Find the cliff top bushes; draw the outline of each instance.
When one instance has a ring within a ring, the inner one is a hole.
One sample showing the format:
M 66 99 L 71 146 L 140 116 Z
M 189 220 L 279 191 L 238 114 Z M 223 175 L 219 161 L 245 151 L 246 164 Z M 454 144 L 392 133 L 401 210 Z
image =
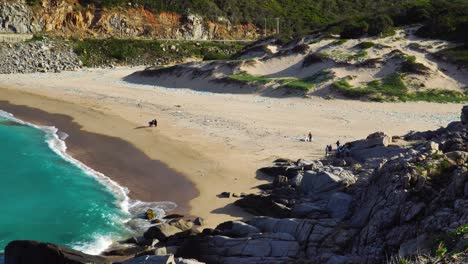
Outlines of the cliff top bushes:
M 365 34 L 374 35 L 386 35 L 392 33 L 394 25 L 399 26 L 420 23 L 424 25 L 418 33 L 423 36 L 442 38 L 461 41 L 466 41 L 468 37 L 464 30 L 468 24 L 468 1 L 464 0 L 328 0 L 188 0 L 184 1 L 176 0 L 79 0 L 78 3 L 84 6 L 91 5 L 106 8 L 113 8 L 142 7 L 157 12 L 197 13 L 210 20 L 217 20 L 221 17 L 229 19 L 233 24 L 246 23 L 253 23 L 263 29 L 266 25 L 268 33 L 275 33 L 276 27 L 276 18 L 279 18 L 280 26 L 280 33 L 289 36 L 303 35 L 318 30 L 331 30 L 335 32 L 340 32 L 346 37 L 359 37 Z M 26 0 L 29 5 L 37 4 L 42 0 Z

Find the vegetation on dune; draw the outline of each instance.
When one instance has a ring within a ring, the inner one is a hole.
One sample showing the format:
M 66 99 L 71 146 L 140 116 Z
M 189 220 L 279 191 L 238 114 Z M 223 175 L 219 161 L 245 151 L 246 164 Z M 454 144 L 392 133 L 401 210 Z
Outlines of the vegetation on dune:
M 468 94 L 451 90 L 435 89 L 431 89 L 420 91 L 410 92 L 403 80 L 401 75 L 397 73 L 388 76 L 381 81 L 377 80 L 368 83 L 367 86 L 361 87 L 353 87 L 345 77 L 333 83 L 332 87 L 339 93 L 349 98 L 358 99 L 368 99 L 368 100 L 381 102 L 386 101 L 422 101 L 443 103 L 456 102 L 454 103 L 468 102 Z
M 427 74 L 430 72 L 430 68 L 421 63 L 416 62 L 416 57 L 414 56 L 403 56 L 404 61 L 403 62 L 400 68 L 400 71 L 404 73 L 417 74 Z
M 244 72 L 242 73 L 228 76 L 229 79 L 247 83 L 267 84 L 268 83 L 274 80 L 274 79 L 261 76 L 257 76 L 251 75 L 247 73 Z
M 298 90 L 307 91 L 311 89 L 316 85 L 324 82 L 333 78 L 333 74 L 328 71 L 319 71 L 313 75 L 305 78 L 270 78 L 262 76 L 257 76 L 251 75 L 245 72 L 238 74 L 228 76 L 228 79 L 251 84 L 262 85 L 272 83 L 280 84 L 281 89 L 282 88 Z
M 349 62 L 355 60 L 362 60 L 366 58 L 368 54 L 364 49 L 353 54 L 346 53 L 341 51 L 325 52 L 320 53 L 320 56 L 330 58 L 336 61 L 343 62 Z
M 136 63 L 143 61 L 147 63 L 152 61 L 157 62 L 161 57 L 170 61 L 180 60 L 184 58 L 195 57 L 206 60 L 229 59 L 243 48 L 243 45 L 238 43 L 206 42 L 178 41 L 137 40 L 108 38 L 110 39 L 96 39 L 72 40 L 74 50 L 83 62 L 85 66 L 93 66 L 107 64 L 129 64 Z
M 290 89 L 304 90 L 307 91 L 311 89 L 316 85 L 327 81 L 333 78 L 333 74 L 331 72 L 327 71 L 319 71 L 313 75 L 305 78 L 300 79 L 298 78 L 291 78 L 291 82 L 287 82 L 281 87 L 285 88 Z
M 362 42 L 357 45 L 356 44 L 356 48 L 363 49 L 363 50 L 372 48 L 373 47 L 376 45 L 374 42 L 369 42 L 363 41 L 365 42 Z
M 440 51 L 439 54 L 440 55 L 455 63 L 465 67 L 468 67 L 468 44 L 464 46 L 458 47 L 444 50 Z

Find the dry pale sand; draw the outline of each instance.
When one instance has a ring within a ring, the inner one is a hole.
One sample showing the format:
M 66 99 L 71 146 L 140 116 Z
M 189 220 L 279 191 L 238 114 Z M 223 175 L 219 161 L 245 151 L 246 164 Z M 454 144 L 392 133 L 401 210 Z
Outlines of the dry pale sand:
M 255 170 L 279 157 L 295 159 L 302 158 L 310 159 L 320 157 L 326 145 L 333 143 L 338 139 L 343 142 L 360 138 L 376 131 L 384 131 L 391 135 L 400 135 L 412 130 L 433 129 L 459 119 L 461 105 L 424 103 L 368 103 L 355 101 L 329 100 L 318 98 L 270 98 L 247 94 L 243 95 L 205 93 L 184 89 L 174 89 L 125 83 L 121 79 L 139 68 L 119 68 L 108 70 L 99 69 L 51 74 L 1 75 L 0 81 L 0 100 L 7 100 L 14 104 L 25 105 L 49 112 L 68 115 L 86 131 L 120 138 L 129 142 L 153 159 L 159 160 L 183 174 L 194 183 L 201 195 L 190 201 L 192 215 L 204 217 L 210 226 L 229 219 L 236 219 L 249 216 L 231 205 L 235 198 L 225 199 L 216 197 L 222 191 L 256 193 L 254 187 L 264 181 L 256 177 Z M 158 118 L 160 126 L 156 129 L 134 129 L 145 125 L 153 117 Z M 301 141 L 310 130 L 314 136 L 314 143 L 308 143 Z M 131 194 L 139 192 L 130 188 Z

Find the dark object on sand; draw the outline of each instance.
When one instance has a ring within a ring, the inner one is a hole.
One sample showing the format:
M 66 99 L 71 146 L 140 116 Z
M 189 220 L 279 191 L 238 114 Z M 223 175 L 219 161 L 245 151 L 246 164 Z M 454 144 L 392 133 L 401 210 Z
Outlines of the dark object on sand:
M 149 127 L 155 126 L 156 128 L 158 123 L 157 119 L 155 119 L 153 120 L 148 123 Z

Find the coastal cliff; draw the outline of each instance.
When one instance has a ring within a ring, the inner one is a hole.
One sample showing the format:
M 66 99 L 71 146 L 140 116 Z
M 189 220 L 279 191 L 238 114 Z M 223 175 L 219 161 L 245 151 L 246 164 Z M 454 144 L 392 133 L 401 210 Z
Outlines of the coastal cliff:
M 155 12 L 136 5 L 131 4 L 124 8 L 107 8 L 92 4 L 80 4 L 84 1 L 68 0 L 51 0 L 31 1 L 36 3 L 29 5 L 24 1 L 1 0 L 0 5 L 0 33 L 46 34 L 64 37 L 85 38 L 93 37 L 98 38 L 117 36 L 128 38 L 132 37 L 187 40 L 243 39 L 254 39 L 258 37 L 258 28 L 252 24 L 240 24 L 234 25 L 226 19 L 220 18 L 215 21 L 210 21 L 197 14 L 181 14 L 173 12 Z

